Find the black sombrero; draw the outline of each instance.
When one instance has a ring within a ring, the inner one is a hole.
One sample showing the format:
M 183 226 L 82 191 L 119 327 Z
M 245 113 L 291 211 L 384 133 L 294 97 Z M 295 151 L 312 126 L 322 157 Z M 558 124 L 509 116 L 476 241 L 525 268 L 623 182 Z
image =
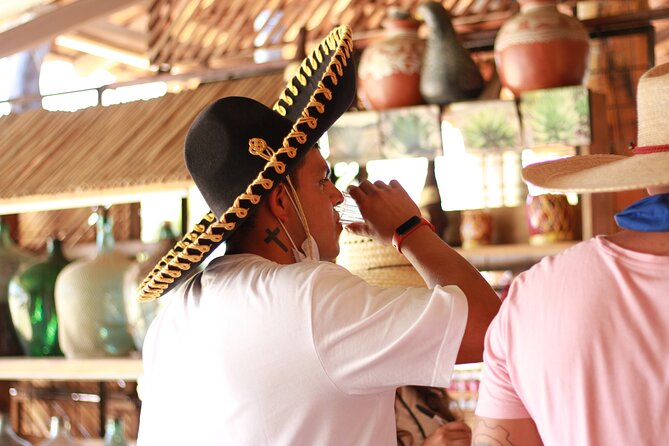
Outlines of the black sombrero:
M 339 26 L 328 35 L 302 63 L 272 109 L 252 99 L 240 97 L 228 97 L 220 99 L 206 107 L 198 116 L 189 130 L 185 144 L 185 159 L 188 170 L 211 210 L 194 228 L 165 255 L 139 287 L 139 300 L 154 300 L 177 284 L 190 270 L 198 265 L 219 245 L 230 237 L 253 212 L 266 195 L 289 174 L 310 148 L 314 146 L 329 127 L 349 108 L 355 97 L 355 75 L 351 31 L 347 26 Z

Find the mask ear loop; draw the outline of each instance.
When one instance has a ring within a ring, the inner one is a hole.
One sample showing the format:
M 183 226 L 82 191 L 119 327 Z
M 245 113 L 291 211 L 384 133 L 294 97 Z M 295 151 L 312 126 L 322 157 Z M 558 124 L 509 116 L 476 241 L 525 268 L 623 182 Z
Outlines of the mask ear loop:
M 309 252 L 307 254 L 308 257 L 313 259 L 313 251 L 310 240 L 311 240 L 311 236 L 308 224 L 298 196 L 296 191 L 292 183 L 290 176 L 287 176 L 286 179 L 290 189 L 288 196 L 296 210 L 299 218 L 302 224 L 306 234 L 307 238 L 307 248 Z M 290 196 L 294 194 L 294 199 Z

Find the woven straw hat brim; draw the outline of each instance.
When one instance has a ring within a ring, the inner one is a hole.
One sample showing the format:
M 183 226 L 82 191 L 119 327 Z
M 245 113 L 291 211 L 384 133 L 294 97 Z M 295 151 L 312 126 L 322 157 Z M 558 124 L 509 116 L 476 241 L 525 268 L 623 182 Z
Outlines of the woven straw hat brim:
M 395 266 L 393 267 L 379 268 L 367 270 L 353 270 L 352 273 L 360 277 L 368 283 L 376 286 L 385 288 L 394 287 L 404 287 L 427 288 L 426 283 L 418 273 L 413 266 Z
M 577 193 L 609 192 L 640 189 L 655 186 L 669 185 L 669 152 L 662 152 L 629 156 L 613 155 L 589 155 L 577 156 L 551 161 L 529 165 L 522 170 L 522 176 L 525 181 L 548 192 Z
M 336 262 L 345 267 L 354 274 L 360 277 L 370 284 L 381 287 L 414 287 L 427 288 L 426 284 L 422 278 L 405 256 L 396 251 L 392 246 L 381 244 L 369 238 L 363 237 L 344 231 L 340 237 L 341 250 Z
M 294 77 L 288 83 L 274 107 L 274 112 L 294 123 L 280 146 L 267 155 L 267 147 L 261 144 L 261 152 L 268 157 L 263 169 L 247 188 L 218 219 L 212 211 L 208 212 L 192 230 L 168 252 L 141 284 L 138 291 L 138 301 L 154 300 L 175 286 L 234 232 L 251 214 L 262 200 L 294 167 L 307 149 L 311 148 L 325 131 L 351 104 L 355 96 L 355 78 L 351 29 L 346 26 L 338 26 L 303 60 Z

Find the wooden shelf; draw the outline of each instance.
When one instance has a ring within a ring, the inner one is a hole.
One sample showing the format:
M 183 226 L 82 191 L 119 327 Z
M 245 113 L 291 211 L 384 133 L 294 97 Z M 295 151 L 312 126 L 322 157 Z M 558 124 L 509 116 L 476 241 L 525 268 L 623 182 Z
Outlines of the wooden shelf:
M 140 358 L 109 358 L 87 359 L 41 358 L 6 357 L 0 359 L 0 380 L 10 381 L 25 380 L 84 381 L 99 381 L 122 380 L 135 381 L 143 375 L 142 363 Z M 525 244 L 491 245 L 470 249 L 457 248 L 459 253 L 480 270 L 510 269 L 523 270 L 536 263 L 546 256 L 557 254 L 577 243 L 578 242 L 563 242 L 540 246 Z
M 567 242 L 560 242 L 539 246 L 527 244 L 490 245 L 469 249 L 458 248 L 455 250 L 464 257 L 471 263 L 480 270 L 509 269 L 526 269 L 539 261 L 544 257 L 557 254 L 575 245 L 578 241 L 571 241 Z
M 143 371 L 141 359 L 135 358 L 110 358 L 88 359 L 44 358 L 32 358 L 6 357 L 0 359 L 0 380 L 10 381 L 25 380 L 83 381 L 107 381 L 120 380 L 135 381 L 143 375 Z

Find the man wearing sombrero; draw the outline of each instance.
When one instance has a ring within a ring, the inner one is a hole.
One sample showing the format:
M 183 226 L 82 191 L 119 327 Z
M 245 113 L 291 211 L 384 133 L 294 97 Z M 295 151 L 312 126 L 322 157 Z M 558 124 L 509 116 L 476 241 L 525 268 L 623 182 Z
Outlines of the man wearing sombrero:
M 637 92 L 638 139 L 632 156 L 587 155 L 531 165 L 523 169 L 523 177 L 527 182 L 550 191 L 587 193 L 647 189 L 649 195 L 614 216 L 621 232 L 582 242 L 559 255 L 545 259 L 517 278 L 486 336 L 485 364 L 476 412 L 478 417 L 473 444 L 574 445 L 666 445 L 669 438 L 669 375 L 667 368 L 669 353 L 669 118 L 669 63 L 649 70 L 640 79 Z
M 342 228 L 334 207 L 344 199 L 330 181 L 328 165 L 315 147 L 320 137 L 351 104 L 356 93 L 350 29 L 344 26 L 336 28 L 303 63 L 272 110 L 253 100 L 240 97 L 223 98 L 206 107 L 192 125 L 185 142 L 185 160 L 190 173 L 212 211 L 163 259 L 141 286 L 140 299 L 156 299 L 169 290 L 169 302 L 150 327 L 143 349 L 145 377 L 139 386 L 142 404 L 138 444 L 142 446 L 173 445 L 388 445 L 396 443 L 393 407 L 396 387 L 409 384 L 446 387 L 455 361 L 480 361 L 485 330 L 499 307 L 498 298 L 477 271 L 436 236 L 399 183 L 365 183 L 351 191 L 366 221 L 351 225 L 351 231 L 391 243 L 404 253 L 433 289 L 375 287 L 330 261 L 339 253 L 338 238 Z M 204 271 L 181 280 L 222 242 L 226 242 L 226 254 L 211 261 Z

